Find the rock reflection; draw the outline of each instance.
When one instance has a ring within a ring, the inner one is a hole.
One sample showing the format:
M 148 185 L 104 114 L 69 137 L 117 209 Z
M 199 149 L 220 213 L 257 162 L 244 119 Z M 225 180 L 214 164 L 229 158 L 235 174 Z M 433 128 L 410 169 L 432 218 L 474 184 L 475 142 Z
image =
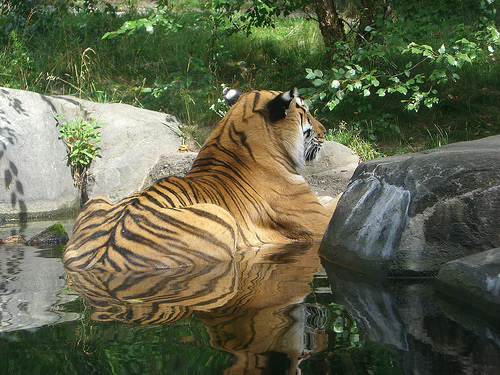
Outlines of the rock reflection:
M 148 324 L 167 323 L 185 318 L 194 313 L 207 328 L 212 346 L 235 354 L 235 361 L 225 373 L 238 374 L 245 372 L 258 373 L 266 371 L 275 365 L 295 373 L 301 360 L 312 353 L 326 349 L 327 338 L 324 328 L 326 320 L 320 307 L 301 303 L 312 290 L 308 285 L 321 266 L 317 252 L 318 244 L 289 244 L 284 246 L 268 246 L 257 249 L 250 249 L 240 254 L 234 262 L 220 263 L 211 266 L 152 271 L 147 273 L 69 272 L 70 285 L 78 291 L 94 308 L 92 319 Z
M 356 321 L 368 340 L 382 345 L 398 355 L 405 374 L 431 375 L 436 374 L 497 374 L 500 367 L 500 332 L 497 321 L 491 322 L 488 317 L 478 315 L 465 307 L 449 303 L 435 294 L 432 281 L 418 282 L 406 280 L 379 281 L 324 261 L 324 265 L 328 274 L 334 299 L 345 306 L 350 314 Z
M 59 323 L 78 319 L 79 315 L 62 311 L 59 307 L 73 300 L 79 296 L 75 293 L 71 293 L 64 289 L 66 282 L 64 278 L 64 269 L 59 259 L 42 256 L 42 250 L 22 245 L 3 245 L 0 252 L 0 333 L 16 331 L 22 329 L 34 329 L 49 324 Z

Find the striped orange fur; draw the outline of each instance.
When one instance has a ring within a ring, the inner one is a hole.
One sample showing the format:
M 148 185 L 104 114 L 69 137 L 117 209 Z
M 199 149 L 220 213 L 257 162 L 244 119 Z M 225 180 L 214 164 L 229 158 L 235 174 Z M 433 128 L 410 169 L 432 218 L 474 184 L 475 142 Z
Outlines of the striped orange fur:
M 269 243 L 284 243 L 296 241 L 316 241 L 321 239 L 336 204 L 322 205 L 302 176 L 297 173 L 297 167 L 316 158 L 324 138 L 325 128 L 310 113 L 306 105 L 298 96 L 296 90 L 284 93 L 273 91 L 254 91 L 237 95 L 231 108 L 206 141 L 190 171 L 184 178 L 168 177 L 158 181 L 150 187 L 115 204 L 103 198 L 92 199 L 84 207 L 75 224 L 74 230 L 63 256 L 64 265 L 70 269 L 95 269 L 118 270 L 160 268 L 168 268 L 230 260 L 238 249 Z

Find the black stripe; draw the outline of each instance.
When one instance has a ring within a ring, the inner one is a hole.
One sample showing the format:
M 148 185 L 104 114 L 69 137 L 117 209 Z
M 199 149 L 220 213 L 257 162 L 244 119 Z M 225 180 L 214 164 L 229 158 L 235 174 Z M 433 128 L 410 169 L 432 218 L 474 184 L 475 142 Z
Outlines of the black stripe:
M 254 95 L 254 99 L 253 103 L 252 112 L 255 112 L 256 110 L 257 105 L 260 99 L 260 92 L 257 92 L 257 91 L 253 93 Z

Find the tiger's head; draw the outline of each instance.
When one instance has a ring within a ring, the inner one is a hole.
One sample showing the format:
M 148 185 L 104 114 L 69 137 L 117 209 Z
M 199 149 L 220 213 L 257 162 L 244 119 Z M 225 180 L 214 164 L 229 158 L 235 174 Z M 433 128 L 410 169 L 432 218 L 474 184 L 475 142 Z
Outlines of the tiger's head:
M 249 117 L 258 114 L 263 119 L 267 127 L 267 133 L 276 147 L 282 147 L 293 163 L 295 167 L 301 167 L 307 162 L 311 162 L 317 158 L 325 136 L 326 128 L 312 116 L 307 105 L 299 96 L 296 87 L 288 92 L 264 91 L 254 91 L 247 93 L 242 93 L 234 89 L 226 88 L 223 92 L 224 100 L 232 107 L 227 116 L 234 118 L 237 112 L 240 119 L 246 126 L 254 125 L 260 123 Z M 254 129 L 247 128 L 245 131 L 248 137 Z

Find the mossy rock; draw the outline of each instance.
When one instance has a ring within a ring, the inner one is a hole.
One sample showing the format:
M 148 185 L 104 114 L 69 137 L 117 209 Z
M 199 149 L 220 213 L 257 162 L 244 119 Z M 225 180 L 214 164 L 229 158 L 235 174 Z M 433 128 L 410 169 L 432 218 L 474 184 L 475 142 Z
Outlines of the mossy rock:
M 69 239 L 69 237 L 63 225 L 59 222 L 46 229 L 41 231 L 25 243 L 30 246 L 37 245 L 63 245 L 67 243 Z

